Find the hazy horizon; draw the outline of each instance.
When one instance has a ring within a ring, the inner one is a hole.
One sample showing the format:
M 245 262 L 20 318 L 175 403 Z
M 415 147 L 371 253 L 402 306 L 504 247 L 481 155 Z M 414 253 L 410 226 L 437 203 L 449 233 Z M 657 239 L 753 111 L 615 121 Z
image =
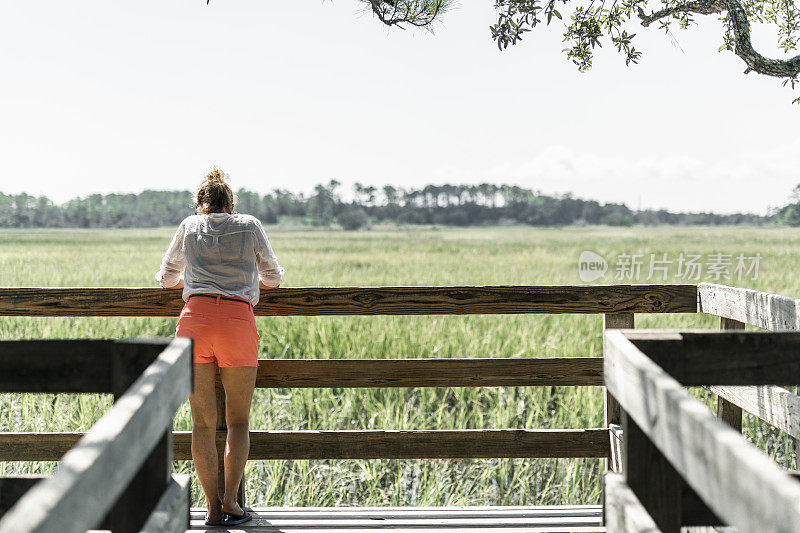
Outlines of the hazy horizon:
M 35 197 L 46 196 L 56 205 L 62 207 L 71 200 L 80 199 L 85 199 L 94 194 L 109 195 L 121 195 L 132 194 L 137 195 L 146 191 L 163 192 L 187 192 L 187 209 L 194 193 L 192 189 L 168 189 L 148 188 L 137 191 L 130 191 L 90 192 L 86 194 L 77 195 L 58 201 L 46 195 L 30 195 Z M 634 212 L 660 209 L 630 204 L 626 202 L 602 201 L 591 197 L 578 195 L 568 191 L 564 193 L 549 193 L 533 190 L 534 193 L 552 197 L 561 197 L 568 195 L 574 198 L 586 201 L 598 201 L 601 205 L 614 204 L 620 204 L 624 205 Z M 743 211 L 726 212 L 709 210 L 703 211 L 683 211 L 666 209 L 673 213 L 698 213 L 705 212 L 719 215 L 740 214 L 767 216 L 771 213 L 759 213 Z M 463 185 L 467 186 L 476 184 L 453 182 L 444 182 L 440 183 L 430 183 L 412 187 L 404 187 L 389 183 L 384 185 L 392 185 L 399 189 L 413 189 L 420 190 L 427 186 L 437 186 L 446 185 L 459 186 Z M 353 200 L 354 194 L 352 187 L 347 184 L 341 184 L 336 191 L 343 202 L 349 202 Z M 245 187 L 238 188 L 234 186 L 234 192 L 238 193 L 242 189 L 256 193 L 263 197 L 268 194 L 273 194 L 275 190 L 258 191 Z M 296 191 L 287 186 L 280 189 L 295 194 L 302 194 L 306 200 L 312 195 L 314 191 Z M 384 199 L 381 187 L 377 187 L 376 204 L 381 204 Z M 508 183 L 493 183 L 498 186 L 513 186 L 518 184 Z M 778 207 L 788 204 L 792 201 L 788 197 L 786 201 Z M 15 194 L 29 193 L 25 190 Z M 1 189 L 0 194 L 9 194 Z M 320 182 L 319 184 L 327 185 L 327 183 Z

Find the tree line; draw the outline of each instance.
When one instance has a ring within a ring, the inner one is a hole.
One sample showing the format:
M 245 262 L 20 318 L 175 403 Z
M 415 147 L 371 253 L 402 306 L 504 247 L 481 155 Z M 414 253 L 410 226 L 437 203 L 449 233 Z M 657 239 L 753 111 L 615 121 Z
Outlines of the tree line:
M 757 225 L 773 222 L 800 225 L 800 187 L 789 205 L 768 216 L 744 213 L 730 214 L 675 212 L 664 210 L 632 210 L 622 203 L 603 203 L 576 198 L 572 194 L 550 195 L 517 186 L 485 183 L 474 185 L 430 185 L 420 188 L 403 188 L 387 185 L 380 188 L 356 183 L 347 199 L 341 194 L 341 182 L 332 180 L 326 184 L 318 184 L 310 195 L 277 188 L 265 195 L 244 189 L 238 190 L 237 212 L 252 214 L 267 224 L 288 223 L 328 226 L 338 225 L 346 229 L 356 229 L 379 223 L 461 226 L 482 225 L 509 225 L 556 226 L 583 224 L 601 224 L 617 226 L 670 224 L 675 225 L 720 225 L 743 224 Z M 23 193 L 8 195 L 0 193 L 0 227 L 15 228 L 56 227 L 85 228 L 116 228 L 173 226 L 194 212 L 191 192 L 186 190 L 159 191 L 146 190 L 137 194 L 94 194 L 73 199 L 58 205 L 45 196 L 35 196 Z

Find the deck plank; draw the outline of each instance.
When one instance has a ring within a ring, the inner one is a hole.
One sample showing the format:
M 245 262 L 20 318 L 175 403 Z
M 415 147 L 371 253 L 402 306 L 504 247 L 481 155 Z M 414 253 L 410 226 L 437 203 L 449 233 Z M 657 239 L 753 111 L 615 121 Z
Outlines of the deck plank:
M 551 532 L 600 533 L 606 531 L 602 526 L 602 508 L 598 506 L 517 506 L 511 507 L 438 507 L 316 508 L 252 508 L 254 518 L 251 522 L 230 528 L 205 526 L 203 522 L 204 509 L 194 507 L 191 512 L 190 532 L 241 531 L 255 533 L 317 533 L 374 532 L 390 530 L 396 532 L 407 531 L 417 533 L 431 532 L 480 531 L 486 530 L 505 533 L 529 533 Z

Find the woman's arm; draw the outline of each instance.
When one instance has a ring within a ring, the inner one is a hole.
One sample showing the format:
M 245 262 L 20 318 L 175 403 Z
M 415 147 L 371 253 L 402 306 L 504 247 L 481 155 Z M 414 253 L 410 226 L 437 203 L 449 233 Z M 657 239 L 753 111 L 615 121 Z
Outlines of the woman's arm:
M 183 280 L 181 273 L 185 267 L 185 260 L 183 252 L 183 241 L 185 230 L 184 221 L 179 226 L 162 260 L 161 266 L 155 277 L 162 288 L 183 288 Z
M 279 265 L 265 232 L 260 222 L 254 218 L 256 227 L 255 230 L 256 240 L 255 247 L 257 267 L 259 275 L 259 288 L 266 289 L 276 288 L 280 286 L 285 269 Z

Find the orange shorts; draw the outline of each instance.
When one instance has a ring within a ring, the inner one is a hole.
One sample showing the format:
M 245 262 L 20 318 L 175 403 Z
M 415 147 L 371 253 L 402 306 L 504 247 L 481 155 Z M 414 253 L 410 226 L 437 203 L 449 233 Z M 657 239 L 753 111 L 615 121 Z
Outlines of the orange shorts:
M 193 357 L 194 363 L 209 363 L 216 362 L 219 367 L 257 367 L 259 335 L 257 331 L 254 315 L 250 303 L 245 301 L 225 299 L 212 295 L 192 295 L 184 306 L 177 323 L 175 337 L 192 337 L 194 342 Z

